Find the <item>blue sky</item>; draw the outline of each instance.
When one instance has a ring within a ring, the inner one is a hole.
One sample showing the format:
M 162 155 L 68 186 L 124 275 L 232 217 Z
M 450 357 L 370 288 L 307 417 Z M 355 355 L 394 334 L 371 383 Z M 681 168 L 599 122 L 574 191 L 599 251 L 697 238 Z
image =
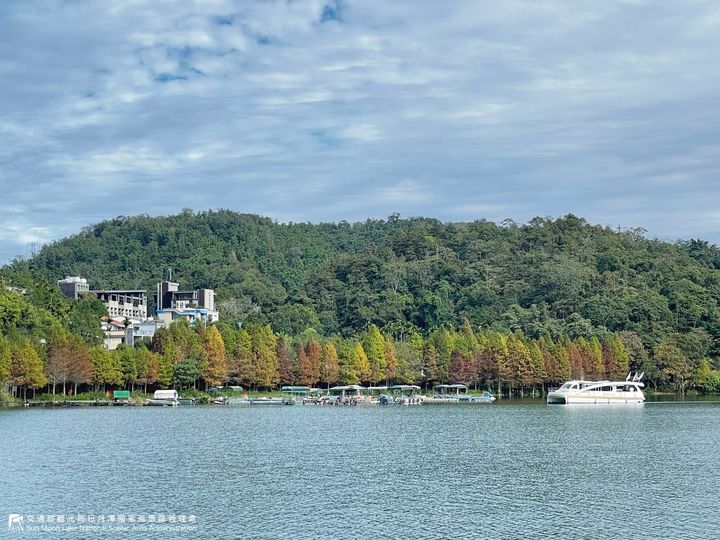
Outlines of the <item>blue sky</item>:
M 720 69 L 720 3 L 712 1 L 575 0 L 433 1 L 402 0 L 186 1 L 5 1 L 0 5 L 0 262 L 28 253 L 31 246 L 78 232 L 82 227 L 119 215 L 167 215 L 187 207 L 196 210 L 226 208 L 269 216 L 280 221 L 330 221 L 424 215 L 448 221 L 480 219 L 526 221 L 534 216 L 558 216 L 571 212 L 602 225 L 646 228 L 649 236 L 672 240 L 693 237 L 720 243 Z

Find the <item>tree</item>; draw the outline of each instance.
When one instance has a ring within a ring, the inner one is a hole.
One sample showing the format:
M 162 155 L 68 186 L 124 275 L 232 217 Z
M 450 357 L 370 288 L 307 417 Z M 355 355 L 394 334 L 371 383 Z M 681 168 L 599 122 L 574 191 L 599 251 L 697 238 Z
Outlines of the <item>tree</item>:
M 0 389 L 10 381 L 11 369 L 11 349 L 9 341 L 0 333 Z
M 533 386 L 533 396 L 535 393 L 535 385 L 542 385 L 545 381 L 547 374 L 545 368 L 543 353 L 536 340 L 529 345 L 530 363 L 530 381 Z
M 438 353 L 434 346 L 431 342 L 426 342 L 423 347 L 422 357 L 423 359 L 423 371 L 428 382 L 438 382 L 440 378 L 440 374 L 438 366 Z
M 119 361 L 119 357 L 104 349 L 98 347 L 91 349 L 89 353 L 93 367 L 93 381 L 97 387 L 101 386 L 105 388 L 109 385 L 121 385 L 123 381 L 123 375 L 121 366 Z
M 511 333 L 508 339 L 508 360 L 505 371 L 507 377 L 511 382 L 511 390 L 514 386 L 519 389 L 520 397 L 524 397 L 524 387 L 532 383 L 531 355 L 521 336 L 517 334 Z
M 173 384 L 175 367 L 176 365 L 174 358 L 174 347 L 171 343 L 170 346 L 166 347 L 165 352 L 158 355 L 157 372 L 156 381 L 161 388 L 168 388 Z
M 125 385 L 130 385 L 132 390 L 134 390 L 134 384 L 138 376 L 137 361 L 134 349 L 123 344 L 118 347 L 115 351 L 114 354 L 118 356 Z
M 49 376 L 53 396 L 55 396 L 57 382 L 63 382 L 63 394 L 66 392 L 65 385 L 68 379 L 70 372 L 70 353 L 67 333 L 58 325 L 53 328 L 52 334 L 49 337 L 46 344 L 47 356 L 47 372 Z
M 173 377 L 173 385 L 180 389 L 193 387 L 200 373 L 197 363 L 193 358 L 186 358 L 175 366 Z
M 355 345 L 353 351 L 353 364 L 352 362 L 353 369 L 357 376 L 362 381 L 368 381 L 371 375 L 371 367 L 369 361 L 361 343 L 357 342 Z
M 73 383 L 74 387 L 74 394 L 77 394 L 78 389 L 78 385 L 91 383 L 93 381 L 94 371 L 93 361 L 84 341 L 79 336 L 71 335 L 68 340 L 69 364 L 68 381 Z M 65 386 L 63 383 L 63 389 L 65 392 Z
M 253 350 L 256 362 L 255 382 L 258 387 L 271 388 L 276 385 L 279 379 L 278 370 L 278 362 L 276 350 L 277 345 L 275 336 L 270 325 L 266 325 L 256 329 L 253 333 L 252 338 Z
M 96 298 L 91 295 L 86 295 L 71 305 L 67 325 L 70 332 L 81 337 L 85 343 L 92 347 L 100 346 L 102 344 L 103 336 L 100 324 L 101 317 L 107 316 L 107 311 L 103 304 Z
M 367 332 L 362 342 L 362 347 L 367 357 L 370 369 L 367 381 L 368 380 L 373 383 L 377 383 L 386 378 L 387 363 L 385 349 L 385 342 L 383 337 L 378 328 L 375 324 L 370 324 Z
M 447 381 L 451 357 L 454 346 L 454 336 L 446 328 L 442 328 L 431 333 L 429 340 L 433 345 L 437 354 L 437 363 L 436 380 L 441 383 Z
M 475 380 L 476 374 L 475 363 L 474 365 L 473 359 L 462 354 L 458 351 L 454 351 L 452 354 L 451 361 L 449 368 L 449 373 L 448 380 L 454 384 L 463 384 L 468 386 Z
M 385 363 L 386 368 L 385 371 L 385 381 L 391 381 L 395 379 L 397 375 L 397 360 L 395 352 L 395 348 L 392 339 L 387 335 L 384 340 L 385 341 L 384 345 Z
M 310 362 L 306 353 L 305 348 L 302 343 L 297 343 L 296 347 L 297 367 L 298 378 L 297 379 L 299 384 L 308 386 L 312 386 L 311 375 L 312 368 L 311 370 Z
M 332 342 L 328 341 L 323 347 L 322 351 L 320 369 L 320 382 L 326 384 L 328 388 L 339 380 L 340 371 L 338 355 L 335 347 Z
M 27 398 L 27 389 L 30 388 L 34 390 L 47 384 L 47 380 L 42 359 L 33 345 L 28 339 L 20 339 L 11 350 L 11 379 L 15 385 L 23 388 L 23 398 Z
M 297 380 L 296 374 L 297 372 L 297 365 L 296 360 L 287 344 L 286 338 L 280 335 L 277 340 L 278 373 L 280 384 L 291 385 L 295 384 Z
M 305 346 L 305 353 L 307 360 L 307 369 L 305 370 L 299 368 L 300 377 L 305 376 L 305 381 L 300 383 L 309 386 L 313 386 L 320 380 L 320 368 L 322 352 L 322 348 L 317 339 L 311 336 L 308 340 Z
M 610 380 L 620 380 L 628 374 L 629 366 L 629 356 L 624 346 L 623 342 L 617 334 L 614 334 L 602 342 L 602 353 L 605 364 L 605 372 Z
M 671 384 L 678 390 L 684 392 L 686 382 L 691 374 L 691 368 L 685 355 L 681 349 L 670 340 L 668 338 L 657 345 L 654 356 L 657 368 L 665 382 Z
M 357 369 L 358 362 L 356 359 L 357 351 L 355 345 L 350 342 L 341 342 L 339 350 L 339 382 L 346 385 L 355 384 L 359 384 L 361 381 L 360 375 Z
M 237 377 L 245 387 L 249 387 L 255 384 L 257 379 L 257 367 L 255 358 L 255 354 L 253 350 L 253 339 L 247 330 L 243 329 L 237 334 L 237 347 L 235 355 L 233 359 L 234 370 Z
M 149 350 L 144 346 L 137 349 L 136 353 L 137 357 L 138 378 L 138 382 L 143 385 L 143 389 L 144 393 L 147 393 L 147 385 L 157 383 L 160 358 L 158 354 Z
M 207 327 L 207 330 L 203 336 L 204 360 L 202 364 L 201 375 L 207 386 L 218 385 L 227 377 L 228 370 L 224 344 L 222 338 L 216 326 Z

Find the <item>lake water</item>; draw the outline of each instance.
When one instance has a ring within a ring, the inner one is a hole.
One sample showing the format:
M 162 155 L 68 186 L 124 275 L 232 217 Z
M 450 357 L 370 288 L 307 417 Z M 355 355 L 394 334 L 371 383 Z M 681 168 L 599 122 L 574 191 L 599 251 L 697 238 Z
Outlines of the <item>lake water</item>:
M 16 537 L 61 538 L 502 538 L 561 536 L 572 538 L 716 538 L 720 536 L 720 403 L 652 403 L 630 406 L 550 406 L 535 402 L 504 402 L 491 405 L 451 405 L 403 407 L 218 407 L 138 408 L 134 407 L 0 410 L 0 538 L 7 532 L 8 513 L 23 515 L 24 532 Z M 96 532 L 32 532 L 32 525 L 59 515 L 65 519 L 94 516 Z M 119 532 L 110 528 L 110 515 L 126 519 Z M 130 515 L 139 530 L 131 531 Z M 160 528 L 161 513 L 167 524 Z

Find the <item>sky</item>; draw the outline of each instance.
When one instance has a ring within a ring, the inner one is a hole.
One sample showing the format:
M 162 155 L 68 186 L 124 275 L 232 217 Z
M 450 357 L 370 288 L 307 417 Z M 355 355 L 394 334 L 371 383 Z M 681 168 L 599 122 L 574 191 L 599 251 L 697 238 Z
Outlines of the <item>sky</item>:
M 355 221 L 398 214 L 456 221 L 513 219 L 518 222 L 573 213 L 601 226 L 647 229 L 647 236 L 669 240 L 700 238 L 720 244 L 720 3 L 713 0 L 512 0 L 494 1 L 472 0 L 243 0 L 161 1 L 3 0 L 0 4 L 0 264 L 115 215 L 161 215 L 222 208 L 267 216 L 282 222 Z

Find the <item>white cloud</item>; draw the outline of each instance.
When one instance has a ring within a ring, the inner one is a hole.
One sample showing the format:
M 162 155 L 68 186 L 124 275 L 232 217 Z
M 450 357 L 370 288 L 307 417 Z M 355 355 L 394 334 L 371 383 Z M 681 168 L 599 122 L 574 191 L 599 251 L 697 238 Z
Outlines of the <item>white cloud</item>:
M 0 6 L 0 48 L 14 53 L 0 58 L 0 69 L 11 84 L 0 85 L 0 205 L 13 215 L 0 232 L 0 261 L 13 256 L 21 243 L 57 238 L 104 217 L 137 213 L 166 214 L 180 209 L 229 207 L 296 221 L 349 220 L 400 213 L 449 219 L 510 218 L 522 221 L 537 215 L 558 215 L 571 211 L 597 222 L 644 227 L 667 239 L 692 234 L 719 242 L 714 209 L 718 202 L 717 121 L 713 114 L 720 91 L 718 9 L 714 2 L 548 1 L 514 0 L 503 2 L 461 0 L 450 4 L 412 1 L 345 0 L 339 21 L 321 22 L 324 0 L 159 2 L 136 0 L 53 4 L 11 3 Z M 140 201 L 108 196 L 108 186 L 130 185 L 148 195 Z

